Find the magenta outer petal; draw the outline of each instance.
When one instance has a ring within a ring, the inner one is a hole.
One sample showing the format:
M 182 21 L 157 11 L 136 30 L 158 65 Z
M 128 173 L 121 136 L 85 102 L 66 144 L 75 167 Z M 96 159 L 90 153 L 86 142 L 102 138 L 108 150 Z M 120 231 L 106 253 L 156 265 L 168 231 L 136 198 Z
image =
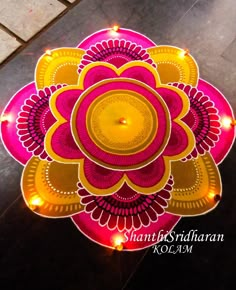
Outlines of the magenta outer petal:
M 85 90 L 95 84 L 101 81 L 106 79 L 119 78 L 127 78 L 134 79 L 140 81 L 153 88 L 154 89 L 156 89 L 156 82 L 154 77 L 152 73 L 146 68 L 139 66 L 129 68 L 122 72 L 119 76 L 110 68 L 109 68 L 102 65 L 90 69 L 86 74 L 85 78 L 84 79 L 84 88 Z M 169 95 L 171 94 L 175 96 L 177 98 L 176 96 L 177 94 L 172 91 L 166 89 L 164 90 L 167 90 Z M 175 101 L 175 105 L 176 107 L 176 103 Z M 181 104 L 182 106 L 182 101 Z
M 80 231 L 91 240 L 103 246 L 110 248 L 114 248 L 112 244 L 112 237 L 120 232 L 118 230 L 109 230 L 106 226 L 102 227 L 95 221 L 90 218 L 90 215 L 84 212 L 75 215 L 71 217 L 73 222 Z M 154 223 L 147 227 L 142 227 L 138 230 L 134 232 L 136 235 L 143 234 L 148 234 L 153 235 L 154 232 L 158 237 L 158 233 L 164 235 L 171 231 L 180 219 L 180 217 L 166 213 L 158 217 L 158 222 Z M 140 250 L 151 246 L 157 243 L 157 241 L 130 241 L 130 240 L 124 243 L 124 250 L 131 251 Z M 130 234 L 126 230 L 119 233 L 122 234 L 126 233 L 130 238 Z
M 85 77 L 84 80 L 84 88 L 85 90 L 95 84 L 103 80 L 107 79 L 116 78 L 118 77 L 116 73 L 110 68 L 103 66 L 98 66 L 93 68 L 92 68 L 87 72 Z
M 86 178 L 92 186 L 102 189 L 108 188 L 113 186 L 117 183 L 119 182 L 123 175 L 123 172 L 119 171 L 115 171 L 102 167 L 86 158 L 84 160 L 84 173 L 86 177 Z
M 36 86 L 34 82 L 32 82 L 20 89 L 10 100 L 2 114 L 5 115 L 10 115 L 12 121 L 1 122 L 1 137 L 4 145 L 8 151 L 17 161 L 23 165 L 27 163 L 27 162 L 32 156 L 32 152 L 28 152 L 26 148 L 23 147 L 21 143 L 17 134 L 16 121 L 18 115 L 24 102 L 29 96 L 33 94 L 37 94 Z
M 78 90 L 71 90 L 60 93 L 60 95 L 58 95 L 56 102 L 56 107 L 58 111 L 61 115 L 63 117 L 67 120 L 69 121 L 70 120 L 72 111 L 75 104 L 82 92 L 82 90 Z
M 163 98 L 166 103 L 170 113 L 171 117 L 172 120 L 178 117 L 181 112 L 183 108 L 183 101 L 179 94 L 172 90 L 167 88 L 163 88 L 161 87 L 156 89 L 157 93 Z
M 231 106 L 221 92 L 217 90 L 214 86 L 202 79 L 200 79 L 198 85 L 198 90 L 202 91 L 206 94 L 205 95 L 209 96 L 211 100 L 215 103 L 215 107 L 218 109 L 219 113 L 218 113 L 220 117 L 229 117 L 233 119 L 234 120 L 235 119 Z M 216 163 L 217 164 L 221 163 L 227 155 L 233 144 L 235 139 L 236 132 L 236 128 L 232 126 L 231 128 L 225 128 L 223 127 L 221 128 L 222 132 L 219 136 L 219 140 L 215 146 L 210 151 Z
M 164 161 L 163 157 L 160 157 L 151 163 L 140 169 L 130 171 L 126 172 L 127 175 L 130 180 L 135 184 L 142 187 L 151 187 L 157 184 L 162 178 L 166 170 Z
M 114 38 L 119 39 L 123 39 L 128 40 L 132 42 L 137 43 L 143 47 L 143 48 L 147 48 L 152 47 L 157 45 L 147 37 L 143 35 L 128 29 L 120 28 L 118 32 L 113 36 L 111 33 L 111 29 L 104 29 L 97 32 L 89 36 L 80 43 L 77 47 L 83 49 L 87 49 L 92 45 L 93 45 L 97 42 L 101 42 L 101 41 Z
M 174 156 L 179 154 L 185 150 L 187 148 L 188 144 L 188 137 L 185 131 L 180 125 L 176 123 L 172 123 L 172 129 L 170 138 L 168 144 L 165 149 L 163 153 L 164 156 Z
M 154 89 L 156 89 L 156 81 L 154 75 L 146 68 L 139 66 L 135 66 L 137 67 L 132 67 L 125 70 L 121 75 L 121 77 L 135 79 L 142 82 L 151 87 Z
M 83 154 L 77 146 L 74 140 L 70 130 L 70 123 L 68 122 L 59 126 L 55 131 L 51 139 L 51 145 L 53 152 L 54 152 L 59 156 L 66 159 L 79 159 L 84 158 Z

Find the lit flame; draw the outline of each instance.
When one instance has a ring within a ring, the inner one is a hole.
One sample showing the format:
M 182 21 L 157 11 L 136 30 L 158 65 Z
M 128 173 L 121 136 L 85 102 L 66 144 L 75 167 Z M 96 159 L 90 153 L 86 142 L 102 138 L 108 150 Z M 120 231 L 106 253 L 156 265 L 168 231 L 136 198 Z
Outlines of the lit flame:
M 45 52 L 46 55 L 51 56 L 52 54 L 51 50 L 50 49 L 46 49 Z
M 118 32 L 119 28 L 119 26 L 118 25 L 114 25 L 112 29 L 114 30 L 112 31 Z
M 233 118 L 227 117 L 223 117 L 221 120 L 222 127 L 226 129 L 228 129 L 235 125 L 235 121 L 233 120 L 231 119 Z
M 119 119 L 119 123 L 124 125 L 127 124 L 127 120 L 123 117 Z
M 186 48 L 186 49 L 181 50 L 179 53 L 179 57 L 182 58 L 183 58 L 188 55 L 190 51 L 188 51 L 190 50 Z
M 123 244 L 125 240 L 123 235 L 119 234 L 116 234 L 113 238 L 113 245 L 116 250 L 121 251 L 123 250 Z
M 110 32 L 111 36 L 116 37 L 117 37 L 118 33 L 120 27 L 118 25 L 114 25 L 110 30 Z
M 5 114 L 1 116 L 0 117 L 0 123 L 5 122 L 12 122 L 13 120 L 13 116 L 10 114 Z
M 29 207 L 33 210 L 34 210 L 39 207 L 43 205 L 44 202 L 42 198 L 41 197 L 36 195 L 37 196 L 33 196 L 30 200 L 29 203 Z
M 215 197 L 215 193 L 214 192 L 210 192 L 209 191 L 208 196 L 210 199 L 214 199 Z
M 208 194 L 208 197 L 216 202 L 220 201 L 221 197 L 220 195 L 215 193 L 212 191 L 211 190 Z

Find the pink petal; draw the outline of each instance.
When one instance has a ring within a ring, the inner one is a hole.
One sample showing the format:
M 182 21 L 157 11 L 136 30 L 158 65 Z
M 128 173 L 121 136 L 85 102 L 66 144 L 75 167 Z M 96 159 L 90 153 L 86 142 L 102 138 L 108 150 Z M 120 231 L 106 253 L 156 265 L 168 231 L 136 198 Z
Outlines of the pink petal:
M 123 174 L 121 171 L 116 171 L 112 170 L 102 167 L 86 158 L 85 157 L 84 164 L 84 173 L 86 177 L 90 184 L 97 188 L 105 189 L 113 186 L 122 178 Z
M 144 226 L 148 226 L 150 224 L 150 220 L 149 217 L 145 211 L 140 214 L 139 215 L 141 221 Z
M 109 218 L 108 224 L 107 224 L 110 229 L 114 229 L 116 226 L 117 225 L 117 221 L 118 217 L 113 215 L 110 215 L 110 220 Z
M 97 207 L 96 207 L 94 211 L 92 213 L 92 218 L 95 220 L 99 220 L 100 216 L 101 216 L 102 212 L 101 208 Z
M 154 201 L 152 205 L 152 207 L 155 211 L 158 215 L 159 213 L 159 215 L 164 213 L 164 209 L 156 202 Z
M 161 179 L 162 178 L 165 171 L 165 166 L 164 161 L 162 157 L 160 157 L 148 165 L 140 169 L 130 171 L 126 172 L 127 175 L 132 182 L 137 185 L 143 187 L 150 187 L 156 185 Z
M 110 213 L 107 212 L 103 210 L 102 213 L 101 218 L 100 216 L 100 221 L 99 221 L 102 226 L 104 226 L 107 222 L 110 216 Z
M 124 228 L 125 226 L 125 218 L 122 216 L 118 216 L 118 228 L 121 232 Z

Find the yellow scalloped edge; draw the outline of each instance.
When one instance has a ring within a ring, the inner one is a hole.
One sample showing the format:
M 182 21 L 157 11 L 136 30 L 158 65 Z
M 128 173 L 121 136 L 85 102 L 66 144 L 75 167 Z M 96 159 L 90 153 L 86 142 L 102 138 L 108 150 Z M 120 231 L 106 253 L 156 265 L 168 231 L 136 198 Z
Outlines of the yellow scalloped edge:
M 83 210 L 83 207 L 80 203 L 80 198 L 77 193 L 78 171 L 78 165 L 72 164 L 65 164 L 54 162 L 50 162 L 43 160 L 41 160 L 37 157 L 32 157 L 25 167 L 22 176 L 21 185 L 23 196 L 28 207 L 38 214 L 45 217 L 68 217 Z
M 216 207 L 218 203 L 214 197 L 216 196 L 221 197 L 222 188 L 220 176 L 218 169 L 210 153 L 207 153 L 203 156 L 198 156 L 198 158 L 185 162 L 178 161 L 172 163 L 172 167 L 171 172 L 174 178 L 174 187 L 172 193 L 172 197 L 169 202 L 168 207 L 166 210 L 167 212 L 183 216 L 191 216 L 204 214 L 210 211 Z
M 65 48 L 61 48 L 50 50 L 50 53 L 44 53 L 38 61 L 35 71 L 35 75 L 36 85 L 39 90 L 47 86 L 53 85 L 61 83 L 71 85 L 77 84 L 78 80 L 78 66 L 80 63 L 85 52 L 84 50 L 77 48 L 67 48 L 63 47 Z
M 195 86 L 197 85 L 199 76 L 199 71 L 198 66 L 194 58 L 188 53 L 185 56 L 185 51 L 180 48 L 172 46 L 156 46 L 158 47 L 148 48 L 147 51 L 154 62 L 156 63 L 158 72 L 160 77 L 161 83 L 165 84 L 173 82 L 181 82 Z

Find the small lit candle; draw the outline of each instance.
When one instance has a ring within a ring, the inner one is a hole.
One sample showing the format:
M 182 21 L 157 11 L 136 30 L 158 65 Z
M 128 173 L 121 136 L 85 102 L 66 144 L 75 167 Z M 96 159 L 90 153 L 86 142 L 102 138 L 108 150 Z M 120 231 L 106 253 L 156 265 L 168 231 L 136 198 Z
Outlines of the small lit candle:
M 12 120 L 12 115 L 10 114 L 5 114 L 1 116 L 0 117 L 0 123 L 7 122 L 11 122 Z
M 227 117 L 223 117 L 221 120 L 222 127 L 226 129 L 232 128 L 231 127 L 236 125 L 236 120 L 231 119 L 233 118 Z
M 123 117 L 119 119 L 119 123 L 125 125 L 127 124 L 127 120 Z
M 114 246 L 116 250 L 121 251 L 123 250 L 123 240 L 120 238 L 116 238 L 114 242 Z
M 215 197 L 215 193 L 213 192 L 209 192 L 208 195 L 209 198 L 212 199 Z
M 43 205 L 44 202 L 43 201 L 41 197 L 39 196 L 34 196 L 30 199 L 29 204 L 30 209 L 35 210 L 39 207 Z
M 46 49 L 45 51 L 46 55 L 51 56 L 52 56 L 52 53 L 50 49 Z
M 110 35 L 114 37 L 117 37 L 118 36 L 119 28 L 121 28 L 117 25 L 114 25 L 110 30 Z
M 124 247 L 124 236 L 121 234 L 116 234 L 113 238 L 113 244 L 114 248 L 118 251 L 122 251 Z
M 112 29 L 113 31 L 118 32 L 119 28 L 119 26 L 118 25 L 114 25 Z
M 188 55 L 190 51 L 188 51 L 190 50 L 186 48 L 184 49 L 181 51 L 180 51 L 179 55 L 182 59 L 183 58 Z
M 221 200 L 221 196 L 218 194 L 213 193 L 215 192 L 209 192 L 208 195 L 208 197 L 216 202 L 220 201 Z
M 185 48 L 184 51 L 184 56 L 186 56 L 190 53 L 189 49 Z

